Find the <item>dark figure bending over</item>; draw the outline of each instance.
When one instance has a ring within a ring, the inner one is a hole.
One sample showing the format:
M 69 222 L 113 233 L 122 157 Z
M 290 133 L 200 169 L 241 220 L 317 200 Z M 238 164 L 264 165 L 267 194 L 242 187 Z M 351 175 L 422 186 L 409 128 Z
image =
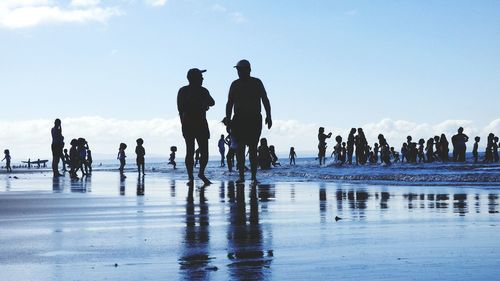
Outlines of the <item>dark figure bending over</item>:
M 245 160 L 245 150 L 247 145 L 249 148 L 249 158 L 250 158 L 252 181 L 257 182 L 256 174 L 257 172 L 257 146 L 261 133 L 262 128 L 261 101 L 264 106 L 266 113 L 265 123 L 269 129 L 272 127 L 271 108 L 269 100 L 263 84 L 260 79 L 256 78 L 250 76 L 251 66 L 247 60 L 240 60 L 235 67 L 237 70 L 239 78 L 232 83 L 230 87 L 226 109 L 226 116 L 223 121 L 230 129 L 231 133 L 237 142 L 237 166 L 239 173 L 238 183 L 244 182 Z M 234 107 L 234 114 L 233 119 L 231 119 L 233 111 Z
M 56 177 L 62 176 L 62 174 L 60 174 L 58 169 L 59 161 L 63 155 L 64 142 L 64 138 L 62 135 L 61 120 L 56 118 L 54 122 L 54 126 L 51 130 L 52 140 L 51 148 L 53 157 L 52 164 L 53 176 Z
M 188 184 L 192 183 L 194 179 L 193 174 L 195 146 L 195 139 L 200 150 L 200 167 L 198 177 L 206 184 L 212 183 L 205 177 L 205 169 L 208 162 L 208 140 L 210 136 L 209 128 L 206 118 L 206 111 L 216 103 L 206 88 L 202 87 L 203 79 L 202 73 L 206 71 L 193 68 L 188 71 L 187 78 L 190 84 L 179 89 L 177 100 L 177 104 L 181 122 L 183 135 L 186 145 L 186 154 L 185 163 L 187 170 L 189 180 Z

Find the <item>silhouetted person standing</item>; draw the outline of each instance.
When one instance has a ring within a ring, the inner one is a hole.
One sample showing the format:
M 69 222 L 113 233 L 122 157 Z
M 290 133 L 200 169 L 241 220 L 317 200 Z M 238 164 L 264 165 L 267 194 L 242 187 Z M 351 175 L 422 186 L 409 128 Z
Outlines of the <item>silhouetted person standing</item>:
M 445 134 L 441 134 L 440 141 L 440 147 L 441 159 L 443 162 L 447 162 L 449 159 L 449 143 L 447 139 Z
M 327 134 L 324 133 L 325 130 L 324 127 L 320 127 L 318 130 L 318 142 L 319 140 L 318 147 L 318 154 L 319 164 L 320 166 L 325 164 L 325 157 L 327 146 L 326 139 L 331 137 L 332 135 L 331 131 Z
M 223 121 L 230 129 L 231 133 L 235 138 L 237 142 L 237 166 L 239 173 L 238 183 L 244 182 L 245 160 L 245 150 L 247 145 L 249 148 L 249 154 L 251 169 L 252 181 L 257 182 L 256 174 L 257 172 L 257 145 L 260 138 L 262 128 L 261 101 L 264 106 L 266 113 L 265 123 L 269 130 L 272 126 L 271 109 L 269 100 L 263 84 L 260 79 L 250 76 L 251 68 L 249 61 L 245 60 L 240 60 L 235 67 L 237 70 L 239 79 L 233 81 L 230 87 L 226 109 L 226 116 Z M 234 115 L 232 121 L 231 118 L 234 110 Z
M 145 153 L 146 155 L 145 149 L 143 145 L 144 142 L 142 138 L 138 138 L 136 141 L 136 147 L 135 151 L 136 155 L 136 162 L 138 170 L 138 174 L 140 175 L 142 171 L 142 174 L 145 175 L 145 171 L 144 173 L 145 167 Z
M 219 154 L 220 152 L 221 158 L 220 167 L 224 167 L 225 165 L 225 160 L 224 162 L 225 156 L 225 144 L 226 146 L 224 135 L 221 135 L 221 136 L 218 142 Z
M 64 141 L 64 137 L 62 135 L 61 120 L 56 118 L 54 122 L 54 126 L 51 130 L 52 140 L 51 148 L 53 157 L 52 165 L 53 175 L 55 177 L 63 176 L 59 172 L 58 168 L 59 160 L 60 160 L 62 155 L 63 155 Z
M 352 157 L 354 152 L 355 138 L 356 128 L 352 128 L 348 136 L 347 145 L 347 162 L 350 164 L 352 164 Z
M 190 184 L 194 181 L 193 171 L 194 165 L 195 139 L 200 150 L 200 167 L 198 177 L 206 184 L 212 183 L 205 177 L 205 169 L 207 165 L 209 156 L 208 145 L 208 140 L 210 137 L 209 127 L 206 118 L 206 111 L 216 103 L 206 88 L 202 87 L 203 79 L 203 73 L 207 70 L 201 70 L 195 68 L 188 70 L 187 77 L 190 84 L 179 89 L 177 100 L 177 104 L 181 122 L 183 135 L 186 145 L 186 154 L 185 163 Z
M 452 137 L 452 141 L 454 146 L 454 151 L 456 151 L 455 159 L 454 160 L 458 162 L 465 162 L 466 144 L 466 143 L 469 139 L 467 135 L 463 134 L 463 130 L 465 130 L 461 127 L 460 127 L 457 134 Z

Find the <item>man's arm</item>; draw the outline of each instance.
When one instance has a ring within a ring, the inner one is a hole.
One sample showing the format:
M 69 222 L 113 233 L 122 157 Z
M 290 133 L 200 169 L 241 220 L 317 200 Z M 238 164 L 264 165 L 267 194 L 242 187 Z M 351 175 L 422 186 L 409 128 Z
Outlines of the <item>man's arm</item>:
M 233 95 L 233 85 L 231 85 L 228 96 L 228 100 L 226 106 L 226 115 L 223 121 L 223 123 L 227 126 L 231 125 L 229 124 L 231 119 L 234 104 Z
M 181 123 L 182 121 L 182 119 L 184 110 L 182 93 L 182 88 L 180 88 L 178 93 L 177 100 L 177 106 L 180 118 Z
M 266 112 L 265 124 L 267 124 L 269 130 L 272 126 L 272 124 L 271 109 L 270 102 L 267 96 L 264 86 L 261 81 L 262 94 L 261 98 Z

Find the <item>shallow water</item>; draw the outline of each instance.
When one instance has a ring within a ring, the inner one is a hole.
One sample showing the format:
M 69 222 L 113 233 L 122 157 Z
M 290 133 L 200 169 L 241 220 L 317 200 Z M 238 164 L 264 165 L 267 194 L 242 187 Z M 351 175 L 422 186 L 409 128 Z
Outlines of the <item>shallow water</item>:
M 199 181 L 193 188 L 186 187 L 186 181 L 173 178 L 165 173 L 148 174 L 144 179 L 135 177 L 131 174 L 122 182 L 117 173 L 97 172 L 91 177 L 76 182 L 65 178 L 55 180 L 43 174 L 22 174 L 16 179 L 5 177 L 5 185 L 0 194 L 0 280 L 164 280 L 169 279 L 192 280 L 274 280 L 293 279 L 418 280 L 439 278 L 443 280 L 492 280 L 498 278 L 500 257 L 498 232 L 500 224 L 499 188 L 476 186 L 412 186 L 349 184 L 322 182 L 280 182 L 237 186 L 231 181 L 215 181 L 210 187 L 203 187 Z

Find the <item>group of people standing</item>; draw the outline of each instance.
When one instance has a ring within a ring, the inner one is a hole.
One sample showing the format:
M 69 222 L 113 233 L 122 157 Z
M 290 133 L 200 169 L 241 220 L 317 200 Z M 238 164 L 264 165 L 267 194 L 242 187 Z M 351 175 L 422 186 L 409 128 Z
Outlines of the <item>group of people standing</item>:
M 335 137 L 336 143 L 331 156 L 335 158 L 336 163 L 341 164 L 347 163 L 352 164 L 354 155 L 356 164 L 363 165 L 367 163 L 376 163 L 380 162 L 387 165 L 398 162 L 417 163 L 430 163 L 436 161 L 446 162 L 450 161 L 459 162 L 465 162 L 466 158 L 466 143 L 470 140 L 468 136 L 464 134 L 464 130 L 461 126 L 455 135 L 451 137 L 452 147 L 452 158 L 449 157 L 449 143 L 445 134 L 430 138 L 426 141 L 422 138 L 418 142 L 413 142 L 412 136 L 407 136 L 407 141 L 402 144 L 401 150 L 401 154 L 389 145 L 383 134 L 378 134 L 378 142 L 374 143 L 373 147 L 369 146 L 362 128 L 352 128 L 349 134 L 346 142 L 342 142 L 342 138 L 340 135 Z M 491 133 L 489 133 L 484 162 L 494 162 L 499 161 L 498 154 L 498 138 Z M 326 140 L 332 137 L 332 133 L 325 134 L 323 127 L 320 127 L 318 133 L 318 157 L 320 166 L 325 164 L 326 150 L 327 147 Z M 476 137 L 472 152 L 474 158 L 474 162 L 478 163 L 478 149 L 480 137 Z
M 63 171 L 67 171 L 66 167 L 67 165 L 70 169 L 69 173 L 72 178 L 78 178 L 77 173 L 80 169 L 83 176 L 92 174 L 92 154 L 87 142 L 84 138 L 72 139 L 70 143 L 71 147 L 68 155 L 68 150 L 64 148 L 64 137 L 62 134 L 61 119 L 55 119 L 54 126 L 51 130 L 52 140 L 51 149 L 53 158 L 52 163 L 53 177 L 59 177 L 64 175 L 59 172 L 59 162 L 61 161 L 63 165 Z
M 266 112 L 265 122 L 270 130 L 272 125 L 271 108 L 264 86 L 260 79 L 250 76 L 251 66 L 249 60 L 240 60 L 235 66 L 239 78 L 231 83 L 226 106 L 226 115 L 222 121 L 228 134 L 229 147 L 235 151 L 239 176 L 237 183 L 245 182 L 245 150 L 248 145 L 252 181 L 257 182 L 257 147 L 262 128 L 261 102 Z M 183 136 L 186 144 L 186 155 L 185 162 L 189 180 L 187 184 L 192 184 L 194 180 L 193 169 L 194 165 L 195 141 L 197 142 L 200 153 L 200 166 L 198 176 L 205 184 L 211 184 L 210 180 L 205 175 L 205 169 L 208 162 L 208 141 L 210 134 L 206 117 L 206 111 L 216 103 L 210 95 L 208 90 L 202 86 L 204 70 L 193 68 L 188 71 L 187 76 L 189 84 L 179 89 L 177 103 L 182 129 Z

